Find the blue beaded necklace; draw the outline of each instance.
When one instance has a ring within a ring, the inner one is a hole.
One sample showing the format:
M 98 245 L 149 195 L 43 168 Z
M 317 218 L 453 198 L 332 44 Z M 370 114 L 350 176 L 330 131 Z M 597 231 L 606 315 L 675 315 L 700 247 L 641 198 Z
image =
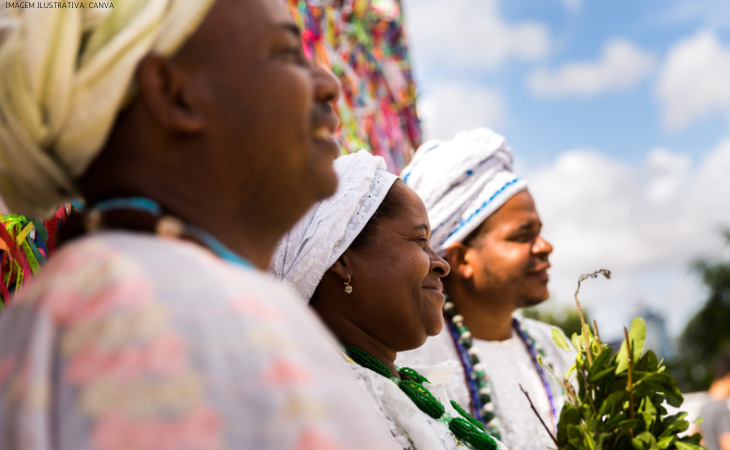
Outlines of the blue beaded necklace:
M 453 303 L 449 301 L 448 296 L 443 308 L 446 325 L 447 324 L 464 369 L 468 388 L 470 394 L 474 417 L 485 425 L 488 432 L 499 439 L 500 435 L 492 401 L 492 390 L 486 374 L 486 366 L 480 361 L 477 348 L 473 346 L 473 337 L 464 323 L 463 317 L 458 314 Z M 545 372 L 538 360 L 538 356 L 550 367 L 545 350 L 523 329 L 518 320 L 513 319 L 512 324 L 518 335 L 526 346 L 547 394 L 551 409 L 551 423 L 555 424 L 556 411 L 553 393 L 549 386 Z
M 191 224 L 182 223 L 182 233 L 196 239 L 211 251 L 222 259 L 237 265 L 248 268 L 254 267 L 250 262 L 239 256 L 223 244 L 211 234 Z M 106 211 L 125 209 L 129 209 L 148 212 L 153 215 L 162 215 L 162 207 L 155 201 L 145 197 L 130 197 L 128 198 L 118 198 L 102 201 L 96 204 L 89 212 L 89 214 L 99 214 Z

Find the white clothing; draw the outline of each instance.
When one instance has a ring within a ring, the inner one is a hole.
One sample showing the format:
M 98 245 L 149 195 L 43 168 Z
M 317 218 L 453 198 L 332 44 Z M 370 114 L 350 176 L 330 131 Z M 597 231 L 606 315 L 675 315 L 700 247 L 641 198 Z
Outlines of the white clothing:
M 4 450 L 169 450 L 398 449 L 379 411 L 375 408 L 360 383 L 353 381 L 333 350 L 337 343 L 296 295 L 266 274 L 226 262 L 198 245 L 133 232 L 102 232 L 78 240 L 59 250 L 0 317 L 0 447 Z
M 83 173 L 102 148 L 121 108 L 131 92 L 132 81 L 139 61 L 149 53 L 172 55 L 200 25 L 214 0 L 115 0 L 104 7 L 64 8 L 0 8 L 0 191 L 11 212 L 45 217 L 65 201 L 78 198 L 79 194 L 75 180 Z
M 527 188 L 527 182 L 514 174 L 512 169 L 513 157 L 505 138 L 489 129 L 480 128 L 459 133 L 451 141 L 430 140 L 420 147 L 409 164 L 401 171 L 401 179 L 422 198 L 428 212 L 432 229 L 431 246 L 442 257 L 449 246 L 464 239 L 512 196 Z
M 338 176 L 339 182 L 335 195 L 316 204 L 280 241 L 272 261 L 271 271 L 278 277 L 294 287 L 301 296 L 308 302 L 325 273 L 350 246 L 376 211 L 388 193 L 397 176 L 386 171 L 386 163 L 382 157 L 372 155 L 364 149 L 356 153 L 342 156 L 335 160 L 334 169 Z
M 360 366 L 343 355 L 343 359 L 355 378 L 362 382 L 370 396 L 373 403 L 382 411 L 391 432 L 401 447 L 405 450 L 452 450 L 458 447 L 464 448 L 464 444 L 459 442 L 444 423 L 435 420 L 419 409 L 413 401 L 391 380 L 369 369 Z M 434 384 L 425 383 L 421 384 L 442 403 L 448 413 L 455 417 L 461 417 L 457 411 L 452 407 L 447 393 L 443 385 L 434 382 Z M 508 450 L 505 445 L 497 441 L 500 450 Z
M 502 442 L 512 450 L 544 450 L 556 446 L 536 417 L 519 386 L 521 384 L 529 394 L 541 416 L 554 433 L 560 411 L 565 401 L 564 391 L 557 381 L 547 370 L 543 369 L 553 396 L 553 401 L 558 417 L 551 418 L 550 404 L 545 390 L 525 344 L 513 329 L 513 336 L 505 341 L 486 341 L 475 339 L 473 346 L 479 350 L 478 356 L 485 367 L 487 378 L 492 388 L 492 398 L 496 423 L 501 433 Z M 399 354 L 395 364 L 411 367 L 418 371 L 450 360 L 454 371 L 449 379 L 444 384 L 450 397 L 468 411 L 472 408 L 471 399 L 464 369 L 447 326 L 439 335 L 431 338 L 419 349 Z M 552 326 L 530 319 L 520 319 L 522 326 L 532 338 L 542 346 L 551 362 L 556 375 L 563 376 L 574 362 L 574 354 L 559 349 L 552 341 Z

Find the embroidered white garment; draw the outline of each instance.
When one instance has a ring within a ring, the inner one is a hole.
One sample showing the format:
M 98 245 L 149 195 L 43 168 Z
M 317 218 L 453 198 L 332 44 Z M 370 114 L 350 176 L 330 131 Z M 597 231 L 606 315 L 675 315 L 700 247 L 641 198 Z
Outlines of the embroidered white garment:
M 443 256 L 447 247 L 464 239 L 488 217 L 516 193 L 526 189 L 528 183 L 514 174 L 512 170 L 513 157 L 505 138 L 489 129 L 480 128 L 457 134 L 453 140 L 447 141 L 430 140 L 421 145 L 410 163 L 401 171 L 401 179 L 422 198 L 428 211 L 432 230 L 431 243 L 434 250 Z
M 11 307 L 0 314 L 0 449 L 5 450 L 207 450 L 398 449 L 379 410 L 373 406 L 361 383 L 352 380 L 334 351 L 335 341 L 295 293 L 266 274 L 225 262 L 207 250 L 187 242 L 156 238 L 150 235 L 118 231 L 102 232 L 74 241 L 53 255 L 41 273 L 30 281 Z
M 496 424 L 500 430 L 503 443 L 512 450 L 543 450 L 556 447 L 534 414 L 526 398 L 519 388 L 520 383 L 529 394 L 541 416 L 549 426 L 554 428 L 557 423 L 557 417 L 551 419 L 550 404 L 540 377 L 521 338 L 513 331 L 512 337 L 505 341 L 485 341 L 474 339 L 474 347 L 478 348 L 480 361 L 486 366 L 486 375 L 491 385 Z M 449 331 L 446 327 L 439 335 L 428 339 L 427 343 L 419 349 L 399 354 L 396 364 L 411 367 L 421 372 L 425 368 L 437 365 L 449 360 L 456 361 L 460 359 Z M 529 319 L 520 319 L 522 327 L 544 348 L 556 374 L 564 375 L 574 362 L 574 354 L 559 349 L 552 341 L 552 327 L 543 323 Z M 456 369 L 445 384 L 449 397 L 471 412 L 471 401 L 463 367 L 460 363 L 453 364 Z M 558 417 L 565 400 L 562 387 L 546 370 L 546 375 Z
M 293 286 L 306 301 L 310 299 L 324 274 L 357 237 L 384 199 L 397 176 L 387 172 L 385 162 L 382 157 L 372 155 L 364 149 L 356 153 L 342 156 L 335 160 L 334 165 L 339 181 L 335 195 L 316 204 L 279 242 L 272 263 L 271 272 Z
M 371 370 L 360 366 L 352 361 L 343 354 L 343 360 L 352 372 L 354 377 L 363 383 L 373 402 L 382 412 L 390 430 L 400 446 L 405 450 L 448 450 L 466 447 L 458 441 L 445 424 L 432 418 L 420 410 L 413 402 L 394 382 Z M 454 417 L 461 417 L 457 411 L 452 407 L 445 387 L 431 379 L 435 384 L 423 383 L 424 387 L 436 397 L 444 406 L 447 412 Z M 497 442 L 500 450 L 508 450 L 503 443 Z

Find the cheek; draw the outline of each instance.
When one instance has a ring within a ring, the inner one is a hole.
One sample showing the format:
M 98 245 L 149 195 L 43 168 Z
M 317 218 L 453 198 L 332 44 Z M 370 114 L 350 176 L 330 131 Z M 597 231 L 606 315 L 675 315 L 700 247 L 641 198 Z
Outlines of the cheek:
M 503 280 L 521 277 L 529 263 L 531 253 L 529 245 L 506 242 L 500 242 L 491 245 L 485 244 L 480 256 L 486 272 L 494 275 Z
M 224 170 L 239 183 L 259 185 L 262 179 L 275 179 L 280 186 L 289 190 L 296 189 L 302 178 L 301 172 L 310 166 L 308 148 L 310 144 L 311 118 L 314 97 L 312 76 L 309 71 L 292 65 L 272 62 L 243 81 L 245 88 L 236 92 L 220 92 L 220 101 L 228 105 L 213 124 L 224 141 L 221 146 L 228 149 Z

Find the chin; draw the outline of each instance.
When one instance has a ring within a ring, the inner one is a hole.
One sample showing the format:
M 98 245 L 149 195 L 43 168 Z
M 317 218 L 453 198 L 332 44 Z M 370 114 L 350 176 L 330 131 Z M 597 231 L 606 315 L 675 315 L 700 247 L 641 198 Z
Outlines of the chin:
M 549 293 L 546 291 L 544 295 L 526 296 L 521 299 L 519 307 L 521 308 L 525 308 L 529 307 L 536 306 L 546 301 L 549 297 Z
M 338 187 L 338 183 L 339 183 L 337 175 L 334 170 L 333 166 L 330 164 L 327 170 L 321 171 L 319 175 L 314 177 L 313 182 L 319 187 L 316 191 L 317 196 L 316 201 L 320 201 L 325 199 L 334 195 Z
M 426 334 L 429 338 L 440 334 L 443 329 L 444 325 L 443 316 L 439 313 L 437 320 L 431 323 L 426 329 Z M 425 344 L 425 339 L 424 342 Z

